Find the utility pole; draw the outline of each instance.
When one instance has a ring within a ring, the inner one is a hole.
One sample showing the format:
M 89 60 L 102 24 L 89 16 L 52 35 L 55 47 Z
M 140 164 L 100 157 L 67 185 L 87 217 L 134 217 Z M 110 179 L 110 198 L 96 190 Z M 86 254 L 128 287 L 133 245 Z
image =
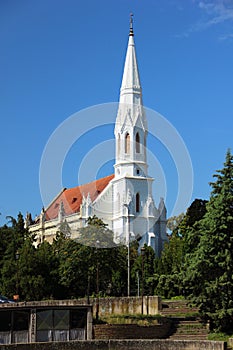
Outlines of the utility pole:
M 96 320 L 100 319 L 99 318 L 99 258 L 98 254 L 99 254 L 98 248 L 99 250 L 99 243 L 100 243 L 98 239 L 96 242 L 96 291 L 97 295 L 96 304 Z
M 142 300 L 141 307 L 141 311 L 142 315 L 143 313 L 144 309 L 143 311 L 144 305 L 143 306 L 144 299 L 143 301 L 144 297 L 144 260 L 145 248 L 143 247 L 141 248 L 142 264 L 142 287 L 141 294 Z
M 126 218 L 126 232 L 125 241 L 127 248 L 127 295 L 129 298 L 130 294 L 130 214 L 129 205 L 128 203 L 124 203 L 124 205 L 127 211 Z

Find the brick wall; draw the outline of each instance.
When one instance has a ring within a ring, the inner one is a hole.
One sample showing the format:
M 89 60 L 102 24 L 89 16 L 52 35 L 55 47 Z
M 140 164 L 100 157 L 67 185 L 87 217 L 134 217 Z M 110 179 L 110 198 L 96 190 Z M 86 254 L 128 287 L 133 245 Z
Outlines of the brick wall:
M 159 339 L 166 338 L 169 332 L 172 324 L 168 321 L 160 325 L 141 326 L 134 324 L 129 324 L 97 325 L 94 326 L 94 339 Z

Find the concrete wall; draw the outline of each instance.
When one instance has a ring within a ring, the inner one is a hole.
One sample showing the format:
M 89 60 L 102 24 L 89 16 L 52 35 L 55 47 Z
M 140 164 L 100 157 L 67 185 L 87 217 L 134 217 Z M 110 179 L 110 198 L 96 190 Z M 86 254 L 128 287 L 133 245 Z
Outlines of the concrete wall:
M 155 315 L 160 313 L 161 307 L 161 298 L 157 296 L 145 296 L 142 301 L 142 297 L 132 297 L 110 298 L 100 298 L 90 299 L 91 304 L 93 304 L 93 314 L 95 317 L 96 311 L 96 306 L 99 301 L 99 317 L 113 314 L 115 315 L 119 314 L 142 314 L 142 306 L 143 308 L 143 315 Z
M 6 345 L 0 345 L 0 349 L 5 350 L 15 350 L 17 347 L 17 350 L 97 350 L 137 350 L 141 349 L 146 350 L 203 350 L 226 350 L 226 343 L 222 342 L 208 341 L 185 341 L 153 340 L 106 340 L 98 341 L 81 341 L 61 343 L 62 342 L 50 343 L 36 343 L 28 344 Z

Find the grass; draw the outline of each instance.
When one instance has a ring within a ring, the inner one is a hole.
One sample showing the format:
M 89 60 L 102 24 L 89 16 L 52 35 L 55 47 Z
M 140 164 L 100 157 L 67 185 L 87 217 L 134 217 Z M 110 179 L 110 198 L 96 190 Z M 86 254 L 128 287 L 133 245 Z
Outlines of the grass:
M 185 297 L 183 296 L 173 296 L 175 297 L 170 297 L 172 298 L 168 300 L 174 301 L 179 300 L 177 301 L 184 300 L 185 302 Z
M 147 325 L 155 325 L 159 324 L 159 319 L 160 321 L 163 317 L 160 315 L 143 315 L 139 314 L 131 315 L 126 314 L 122 315 L 116 315 L 102 316 L 98 323 L 117 324 L 128 324 Z
M 223 341 L 228 342 L 229 338 L 232 338 L 233 336 L 233 335 L 231 335 L 221 332 L 211 332 L 208 336 L 208 340 L 219 341 Z
M 200 317 L 200 313 L 198 312 L 192 311 L 194 312 L 187 312 L 185 313 L 179 312 L 168 314 L 166 314 L 166 317 L 175 317 L 179 318 L 180 317 L 189 318 Z

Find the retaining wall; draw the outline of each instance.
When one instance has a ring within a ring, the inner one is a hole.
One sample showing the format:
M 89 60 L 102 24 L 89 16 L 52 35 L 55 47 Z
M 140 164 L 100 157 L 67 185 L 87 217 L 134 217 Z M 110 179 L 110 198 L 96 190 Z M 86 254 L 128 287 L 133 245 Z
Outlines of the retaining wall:
M 168 336 L 171 326 L 171 322 L 167 321 L 160 325 L 155 325 L 143 326 L 135 324 L 120 324 L 94 325 L 94 339 L 99 339 L 97 340 L 104 339 L 164 339 Z
M 162 306 L 161 298 L 157 296 L 144 296 L 143 299 L 140 297 L 129 297 L 107 298 L 90 298 L 90 302 L 93 306 L 93 314 L 95 317 L 96 309 L 97 304 L 99 308 L 99 316 L 104 316 L 114 314 L 141 314 L 143 308 L 143 315 L 155 315 L 160 313 Z
M 141 349 L 146 350 L 225 350 L 227 345 L 223 342 L 207 341 L 186 341 L 152 340 L 100 340 L 94 340 L 92 341 L 84 341 L 68 342 L 64 343 L 60 342 L 52 343 L 40 343 L 9 345 L 0 345 L 0 349 L 5 350 L 71 350 L 137 350 Z

